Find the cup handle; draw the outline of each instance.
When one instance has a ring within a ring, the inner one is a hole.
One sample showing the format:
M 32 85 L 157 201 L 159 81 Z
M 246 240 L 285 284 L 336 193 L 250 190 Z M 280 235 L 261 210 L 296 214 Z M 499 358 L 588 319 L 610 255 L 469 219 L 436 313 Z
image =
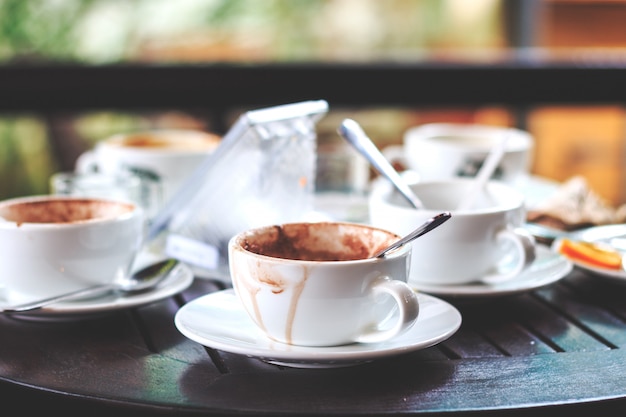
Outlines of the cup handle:
M 75 165 L 75 171 L 79 173 L 92 173 L 98 171 L 98 165 L 95 153 L 92 149 L 81 154 L 77 159 Z
M 535 239 L 529 232 L 522 228 L 506 228 L 501 230 L 497 233 L 496 238 L 499 242 L 507 241 L 512 243 L 517 254 L 516 264 L 506 271 L 488 275 L 482 278 L 481 281 L 490 284 L 502 282 L 509 280 L 518 276 L 521 272 L 532 264 L 536 257 L 536 252 Z
M 381 323 L 374 323 L 371 329 L 359 336 L 355 341 L 359 343 L 375 343 L 387 340 L 409 329 L 415 322 L 419 314 L 419 304 L 417 296 L 414 290 L 407 284 L 401 281 L 392 279 L 387 276 L 381 276 L 372 283 L 369 288 L 372 297 L 376 297 L 383 294 L 390 295 L 394 300 L 398 308 L 398 312 L 395 323 L 391 328 L 385 329 L 378 327 Z

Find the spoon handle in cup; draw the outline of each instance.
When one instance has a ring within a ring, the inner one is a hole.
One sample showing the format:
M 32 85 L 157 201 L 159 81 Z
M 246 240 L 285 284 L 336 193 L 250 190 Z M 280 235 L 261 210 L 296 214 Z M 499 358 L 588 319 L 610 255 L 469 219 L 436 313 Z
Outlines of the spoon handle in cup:
M 505 134 L 501 141 L 492 148 L 476 176 L 468 193 L 461 202 L 457 208 L 457 210 L 466 210 L 472 207 L 478 196 L 488 182 L 498 166 L 504 154 L 509 135 Z
M 423 208 L 423 204 L 385 157 L 365 133 L 357 122 L 351 119 L 345 119 L 340 126 L 338 130 L 339 134 L 356 148 L 373 165 L 376 170 L 387 178 L 398 190 L 402 195 L 414 208 L 419 209 Z
M 389 252 L 395 250 L 417 238 L 429 232 L 445 222 L 446 221 L 451 218 L 450 212 L 444 212 L 430 218 L 416 229 L 393 244 L 377 253 L 372 257 L 378 258 L 382 258 Z

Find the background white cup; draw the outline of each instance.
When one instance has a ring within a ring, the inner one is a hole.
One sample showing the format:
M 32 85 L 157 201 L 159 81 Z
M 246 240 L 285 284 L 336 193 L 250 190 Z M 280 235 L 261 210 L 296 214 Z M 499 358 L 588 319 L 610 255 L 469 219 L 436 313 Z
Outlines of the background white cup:
M 159 187 L 163 194 L 161 203 L 166 203 L 191 174 L 195 171 L 205 158 L 212 153 L 219 144 L 220 138 L 213 134 L 201 131 L 191 130 L 151 130 L 147 131 L 118 134 L 98 142 L 93 150 L 88 151 L 79 157 L 76 164 L 76 170 L 82 173 L 95 171 L 109 175 L 116 175 L 129 172 L 140 177 L 152 196 L 157 195 Z
M 369 200 L 370 218 L 371 224 L 403 235 L 408 233 L 427 220 L 442 211 L 450 211 L 452 217 L 426 238 L 414 240 L 413 244 L 410 281 L 444 285 L 477 282 L 495 283 L 515 278 L 535 260 L 535 242 L 532 236 L 522 228 L 525 217 L 524 195 L 511 186 L 497 181 L 489 182 L 471 209 L 462 211 L 455 209 L 472 188 L 473 179 L 458 179 L 421 182 L 409 185 L 426 206 L 419 210 L 410 207 L 389 183 L 381 181 L 375 183 Z
M 382 258 L 372 258 L 373 254 L 401 238 L 395 234 L 363 224 L 332 222 L 313 222 L 309 223 L 294 223 L 250 229 L 235 236 L 229 241 L 229 260 L 234 289 L 250 317 L 271 339 L 288 344 L 311 346 L 327 346 L 347 344 L 355 342 L 380 342 L 407 330 L 417 319 L 419 308 L 416 294 L 406 283 L 409 268 L 410 244 Z
M 506 136 L 507 142 L 503 156 L 491 179 L 498 180 L 514 185 L 523 184 L 529 175 L 533 156 L 534 139 L 527 131 L 511 128 L 474 124 L 432 123 L 410 128 L 405 132 L 402 145 L 383 148 L 384 155 L 392 162 L 398 162 L 419 175 L 420 179 L 426 181 L 475 176 L 491 150 Z
M 53 195 L 16 198 L 0 202 L 0 283 L 12 296 L 11 301 L 27 301 L 56 295 L 84 288 L 93 285 L 113 282 L 116 278 L 128 274 L 141 247 L 144 233 L 144 215 L 140 208 L 130 203 L 92 198 L 60 196 Z

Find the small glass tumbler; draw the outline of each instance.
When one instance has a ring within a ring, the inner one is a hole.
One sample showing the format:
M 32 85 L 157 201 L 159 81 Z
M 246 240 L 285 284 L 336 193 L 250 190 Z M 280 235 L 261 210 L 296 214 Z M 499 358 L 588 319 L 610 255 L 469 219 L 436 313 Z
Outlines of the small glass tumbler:
M 317 148 L 315 195 L 314 207 L 316 212 L 322 215 L 321 220 L 328 219 L 339 221 L 362 222 L 368 222 L 367 195 L 369 190 L 370 172 L 369 163 L 355 149 L 345 142 L 333 139 L 321 140 Z
M 143 209 L 148 221 L 155 216 L 161 205 L 161 197 L 159 192 L 152 187 L 146 187 L 140 177 L 130 174 L 109 175 L 97 173 L 60 172 L 52 175 L 50 179 L 50 183 L 51 193 L 56 194 L 77 196 L 100 197 L 131 202 L 138 205 Z

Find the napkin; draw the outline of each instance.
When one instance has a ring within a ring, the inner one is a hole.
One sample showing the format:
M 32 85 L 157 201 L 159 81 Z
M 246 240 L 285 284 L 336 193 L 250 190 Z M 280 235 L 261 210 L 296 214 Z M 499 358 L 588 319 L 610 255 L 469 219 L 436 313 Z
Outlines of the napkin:
M 596 225 L 622 223 L 626 222 L 626 204 L 619 207 L 613 207 L 604 199 L 593 191 L 585 179 L 580 176 L 575 176 L 563 183 L 554 194 L 543 202 L 529 210 L 527 217 L 528 221 L 542 224 L 563 230 L 575 230 Z

